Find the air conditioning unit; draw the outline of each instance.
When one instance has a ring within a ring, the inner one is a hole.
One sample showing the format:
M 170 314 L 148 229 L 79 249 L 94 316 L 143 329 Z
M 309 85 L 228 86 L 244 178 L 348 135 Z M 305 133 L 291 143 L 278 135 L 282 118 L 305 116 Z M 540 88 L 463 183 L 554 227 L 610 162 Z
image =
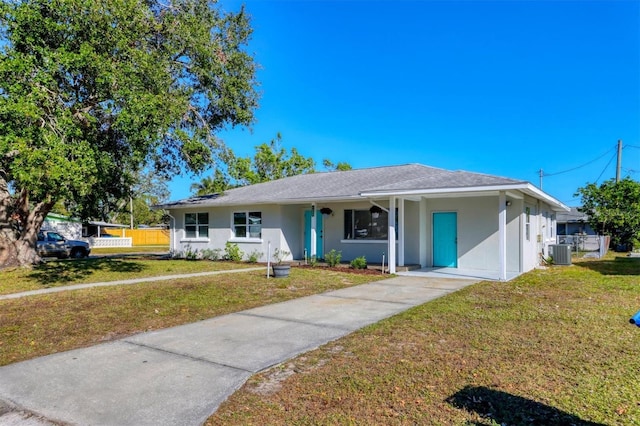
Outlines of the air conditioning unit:
M 550 253 L 553 258 L 553 263 L 559 265 L 571 265 L 571 260 L 572 246 L 569 244 L 557 244 L 553 245 L 550 245 Z

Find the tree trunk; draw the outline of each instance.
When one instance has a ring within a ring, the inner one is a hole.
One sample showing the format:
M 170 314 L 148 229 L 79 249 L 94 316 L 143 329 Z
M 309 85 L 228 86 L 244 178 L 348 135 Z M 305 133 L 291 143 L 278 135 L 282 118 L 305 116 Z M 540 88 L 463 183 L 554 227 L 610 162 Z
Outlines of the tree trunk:
M 50 211 L 54 203 L 49 200 L 30 206 L 28 192 L 24 190 L 18 194 L 12 195 L 8 189 L 8 186 L 4 180 L 0 179 L 0 268 L 17 267 L 29 267 L 40 262 L 41 258 L 36 251 L 37 235 L 47 215 Z

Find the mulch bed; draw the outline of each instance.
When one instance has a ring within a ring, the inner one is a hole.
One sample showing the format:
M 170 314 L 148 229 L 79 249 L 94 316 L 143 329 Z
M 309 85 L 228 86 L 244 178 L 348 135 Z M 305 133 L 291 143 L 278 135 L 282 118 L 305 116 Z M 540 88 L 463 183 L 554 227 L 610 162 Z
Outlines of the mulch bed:
M 294 264 L 293 266 L 301 268 L 314 269 L 321 269 L 327 271 L 345 272 L 350 273 L 365 275 L 382 275 L 381 267 L 372 266 L 368 266 L 367 269 L 356 269 L 352 268 L 347 264 L 339 266 L 331 267 L 324 265 L 316 265 L 314 266 L 306 264 L 300 264 L 296 265 Z

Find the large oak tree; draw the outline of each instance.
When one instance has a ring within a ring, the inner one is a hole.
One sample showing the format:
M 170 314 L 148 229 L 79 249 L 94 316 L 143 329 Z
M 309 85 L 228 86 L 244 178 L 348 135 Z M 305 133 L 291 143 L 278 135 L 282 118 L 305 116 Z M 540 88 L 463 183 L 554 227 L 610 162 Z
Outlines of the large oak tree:
M 188 171 L 197 173 L 213 162 L 220 145 L 214 135 L 225 126 L 250 125 L 257 102 L 254 59 L 245 49 L 251 33 L 248 16 L 243 9 L 236 13 L 225 13 L 213 2 L 204 0 L 5 0 L 0 2 L 0 266 L 27 265 L 39 260 L 34 248 L 37 234 L 46 215 L 58 200 L 65 200 L 71 210 L 82 218 L 88 218 L 104 208 L 103 204 L 128 197 L 136 175 L 145 167 L 166 175 Z

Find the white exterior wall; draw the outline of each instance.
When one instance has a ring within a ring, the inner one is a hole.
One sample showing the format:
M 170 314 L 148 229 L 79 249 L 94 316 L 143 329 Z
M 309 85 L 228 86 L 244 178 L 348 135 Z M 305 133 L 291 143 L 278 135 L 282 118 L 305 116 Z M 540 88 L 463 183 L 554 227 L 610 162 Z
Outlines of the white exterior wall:
M 173 210 L 169 213 L 175 218 L 176 231 L 171 233 L 175 241 L 172 246 L 178 251 L 212 249 L 219 249 L 223 255 L 226 242 L 236 243 L 246 256 L 255 251 L 262 253 L 259 260 L 265 262 L 270 241 L 272 251 L 278 248 L 291 252 L 289 259 L 304 259 L 304 211 L 312 208 L 310 203 L 303 205 L 258 205 L 238 207 L 197 208 Z M 424 198 L 419 201 L 404 200 L 405 221 L 404 238 L 405 244 L 404 265 L 418 264 L 425 268 L 433 265 L 432 218 L 434 212 L 456 212 L 458 223 L 458 268 L 494 271 L 500 270 L 499 247 L 498 195 L 454 198 Z M 548 205 L 527 197 L 517 199 L 506 197 L 512 203 L 507 208 L 506 240 L 507 272 L 526 272 L 539 264 L 539 254 L 543 248 L 548 254 L 548 244 L 555 244 L 555 215 Z M 323 234 L 317 236 L 323 240 L 323 249 L 320 258 L 333 249 L 342 252 L 342 260 L 346 262 L 363 255 L 369 263 L 380 263 L 384 257 L 388 262 L 388 249 L 387 240 L 344 240 L 344 209 L 368 210 L 372 205 L 368 200 L 353 202 L 317 203 L 316 212 L 320 215 L 320 208 L 327 207 L 333 211 L 330 215 L 323 215 Z M 262 211 L 262 238 L 250 240 L 232 238 L 233 214 L 237 211 Z M 209 237 L 205 239 L 186 239 L 184 229 L 185 213 L 209 212 Z M 525 238 L 525 207 L 531 208 L 530 241 Z M 376 201 L 380 206 L 388 208 L 387 201 Z
M 439 212 L 456 212 L 458 223 L 458 268 L 465 269 L 496 271 L 500 269 L 499 248 L 498 197 L 494 196 L 481 197 L 426 199 L 429 225 L 428 248 L 428 265 L 432 266 L 432 214 Z M 514 205 L 507 207 L 507 272 L 519 272 L 520 268 L 519 219 L 519 210 L 515 210 Z
M 63 236 L 67 239 L 74 240 L 80 240 L 82 237 L 82 225 L 80 222 L 76 222 L 59 220 L 53 218 L 47 217 L 44 221 L 41 228 L 43 230 L 49 230 L 57 232 Z
M 226 242 L 236 243 L 247 259 L 252 252 L 260 252 L 259 261 L 266 262 L 270 241 L 272 254 L 276 247 L 292 253 L 287 259 L 298 258 L 297 253 L 300 249 L 301 243 L 295 241 L 300 225 L 298 207 L 270 205 L 256 205 L 252 206 L 206 208 L 196 208 L 173 210 L 169 212 L 175 219 L 175 231 L 171 236 L 177 240 L 172 246 L 179 252 L 183 252 L 188 249 L 201 251 L 205 249 L 218 249 L 223 256 Z M 248 211 L 258 211 L 262 213 L 262 237 L 258 239 L 235 238 L 232 229 L 234 212 L 244 212 Z M 184 227 L 185 213 L 204 213 L 209 213 L 209 223 L 208 238 L 186 238 Z
M 522 203 L 522 236 L 524 257 L 523 258 L 523 271 L 526 272 L 540 265 L 540 255 L 547 257 L 549 254 L 549 244 L 556 244 L 556 213 L 552 211 L 550 206 L 527 196 Z M 530 210 L 530 239 L 527 241 L 526 230 L 526 212 L 527 206 Z
M 405 265 L 417 265 L 426 266 L 426 257 L 422 257 L 423 253 L 421 250 L 421 234 L 425 232 L 426 226 L 425 219 L 421 215 L 421 202 L 415 201 L 405 200 L 405 228 L 404 232 L 405 242 Z

